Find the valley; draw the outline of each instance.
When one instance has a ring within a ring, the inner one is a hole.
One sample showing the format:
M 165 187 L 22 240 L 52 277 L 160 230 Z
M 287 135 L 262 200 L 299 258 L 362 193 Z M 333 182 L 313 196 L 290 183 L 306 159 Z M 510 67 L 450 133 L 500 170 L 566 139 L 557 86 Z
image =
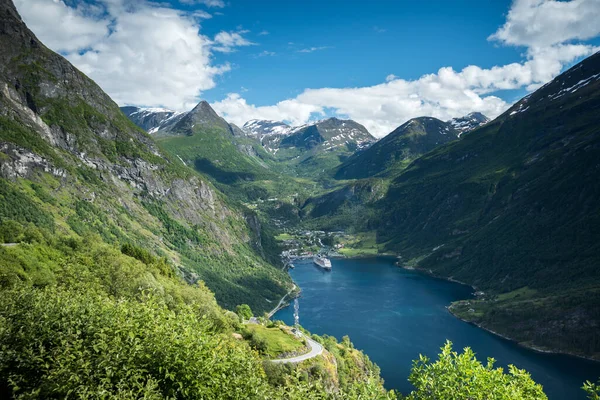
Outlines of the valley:
M 196 93 L 172 109 L 147 102 L 114 101 L 89 75 L 99 72 L 81 61 L 89 49 L 54 51 L 38 38 L 18 12 L 31 10 L 9 0 L 0 0 L 0 385 L 1 398 L 206 399 L 382 399 L 432 400 L 439 398 L 549 399 L 598 398 L 600 345 L 600 52 L 592 53 L 538 85 L 527 85 L 527 94 L 487 117 L 483 107 L 462 108 L 448 99 L 439 100 L 428 115 L 404 117 L 399 109 L 425 105 L 418 100 L 373 108 L 376 117 L 353 120 L 344 108 L 295 103 L 315 98 L 316 88 L 274 106 L 251 106 L 235 96 L 209 102 Z M 182 41 L 161 51 L 165 54 L 184 48 L 206 51 L 205 59 L 215 61 L 214 55 L 235 57 L 234 47 L 259 46 L 241 38 L 251 31 L 240 26 L 233 32 L 220 31 L 203 46 Z M 77 9 L 71 3 L 53 2 L 73 14 L 69 18 L 102 18 L 119 8 Z M 142 5 L 171 23 L 188 11 L 168 12 L 170 6 L 143 2 L 121 10 L 126 15 Z M 403 119 L 386 133 L 376 122 L 393 109 Z M 306 106 L 307 117 L 278 120 L 264 118 Z M 189 17 L 188 35 L 214 16 L 198 12 Z M 334 260 L 329 272 L 311 265 L 315 253 Z M 375 91 L 408 84 L 391 73 Z M 209 69 L 216 77 L 237 68 L 234 62 Z M 101 37 L 121 37 L 115 18 Z M 184 7 L 227 7 L 219 2 L 196 2 Z M 297 56 L 331 48 L 324 46 L 293 51 Z M 490 88 L 464 92 L 473 99 Z M 454 71 L 441 69 L 439 74 L 452 81 Z M 232 100 L 249 118 L 226 106 Z M 436 92 L 441 84 L 429 82 L 428 91 Z M 499 365 L 482 361 L 497 356 Z M 157 88 L 165 83 L 156 75 Z
M 598 182 L 593 173 L 598 140 L 595 113 L 597 106 L 599 55 L 595 54 L 519 102 L 493 121 L 478 113 L 446 122 L 426 117 L 410 120 L 377 142 L 362 126 L 334 118 L 295 128 L 276 121 L 251 121 L 234 134 L 207 104 L 202 105 L 205 115 L 195 116 L 210 127 L 161 142 L 161 129 L 155 133 L 163 149 L 182 158 L 222 186 L 224 173 L 238 176 L 222 190 L 243 202 L 269 225 L 276 245 L 283 244 L 287 254 L 306 255 L 318 252 L 324 239 L 331 247 L 342 244 L 343 249 L 332 254 L 351 256 L 396 255 L 401 266 L 420 269 L 437 276 L 458 280 L 482 289 L 490 296 L 468 306 L 476 311 L 467 314 L 459 303 L 452 306 L 456 315 L 532 347 L 599 359 L 600 346 L 596 328 L 600 317 L 597 312 L 599 276 L 595 264 L 598 240 L 592 221 L 597 215 Z M 233 156 L 215 148 L 204 153 L 191 146 L 219 128 Z M 206 162 L 221 164 L 222 169 L 208 169 L 197 161 L 208 154 L 218 154 L 221 159 Z M 240 136 L 244 138 L 256 152 L 241 151 Z M 511 295 L 529 288 L 528 296 Z M 239 168 L 247 173 L 244 177 L 234 169 Z M 565 87 L 577 87 L 572 95 Z

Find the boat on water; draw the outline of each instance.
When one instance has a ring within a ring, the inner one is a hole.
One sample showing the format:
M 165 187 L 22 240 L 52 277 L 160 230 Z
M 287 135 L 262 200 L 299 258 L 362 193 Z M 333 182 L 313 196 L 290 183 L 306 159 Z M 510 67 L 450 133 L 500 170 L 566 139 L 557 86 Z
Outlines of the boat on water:
M 314 265 L 315 264 L 320 267 L 327 270 L 331 270 L 332 266 L 331 261 L 327 258 L 325 256 L 317 255 L 313 258 Z

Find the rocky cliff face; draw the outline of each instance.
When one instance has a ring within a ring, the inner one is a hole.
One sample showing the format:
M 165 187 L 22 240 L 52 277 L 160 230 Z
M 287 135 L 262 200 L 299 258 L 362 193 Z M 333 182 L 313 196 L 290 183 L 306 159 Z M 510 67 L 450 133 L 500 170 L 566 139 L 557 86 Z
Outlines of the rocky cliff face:
M 243 215 L 202 177 L 159 149 L 152 137 L 129 121 L 114 102 L 91 80 L 80 72 L 61 56 L 47 49 L 23 23 L 11 2 L 3 0 L 0 4 L 0 177 L 11 189 L 28 196 L 26 179 L 35 182 L 57 200 L 43 207 L 51 208 L 60 227 L 67 233 L 99 232 L 107 242 L 131 241 L 142 243 L 162 254 L 166 254 L 182 268 L 193 270 L 212 288 L 223 305 L 233 307 L 249 295 L 255 299 L 257 309 L 268 308 L 265 298 L 275 299 L 280 293 L 285 293 L 286 276 L 267 264 L 252 248 L 257 246 L 255 234 Z M 249 275 L 264 278 L 264 288 L 250 289 L 235 281 Z M 10 214 L 0 215 L 0 221 L 17 217 L 13 210 L 4 210 Z M 188 116 L 191 123 L 201 123 L 196 112 Z M 222 267 L 231 263 L 240 267 L 231 269 L 228 265 L 226 272 L 220 273 Z M 254 270 L 245 269 L 244 265 L 253 265 Z

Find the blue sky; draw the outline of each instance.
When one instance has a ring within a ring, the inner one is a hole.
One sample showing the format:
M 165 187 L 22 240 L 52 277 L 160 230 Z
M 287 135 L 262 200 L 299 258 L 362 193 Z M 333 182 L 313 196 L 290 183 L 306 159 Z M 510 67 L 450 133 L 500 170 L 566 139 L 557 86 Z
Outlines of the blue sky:
M 217 101 L 228 93 L 246 89 L 244 96 L 248 101 L 258 105 L 267 105 L 298 94 L 306 88 L 364 86 L 381 83 L 390 73 L 406 79 L 417 79 L 423 74 L 436 72 L 440 67 L 451 65 L 457 70 L 471 64 L 485 67 L 519 61 L 522 49 L 497 45 L 486 38 L 502 25 L 511 1 L 439 1 L 423 1 L 233 1 L 222 11 L 224 15 L 203 22 L 203 32 L 214 35 L 222 30 L 232 31 L 240 28 L 251 31 L 245 35 L 258 45 L 241 48 L 233 54 L 215 54 L 219 63 L 228 61 L 234 64 L 234 69 L 220 78 L 218 87 L 203 93 L 207 101 Z M 298 50 L 325 47 L 310 53 L 299 53 Z M 275 55 L 257 56 L 266 51 Z M 265 30 L 269 35 L 258 35 Z
M 100 85 L 119 104 L 187 110 L 203 99 L 208 100 L 216 111 L 230 121 L 240 125 L 251 119 L 282 120 L 295 125 L 332 115 L 351 118 L 363 124 L 377 136 L 383 136 L 410 118 L 426 115 L 446 120 L 477 110 L 493 118 L 507 109 L 514 101 L 552 79 L 567 67 L 600 49 L 600 0 L 387 1 L 323 0 L 172 0 L 168 3 L 145 0 L 13 0 L 26 23 L 46 45 L 63 55 Z

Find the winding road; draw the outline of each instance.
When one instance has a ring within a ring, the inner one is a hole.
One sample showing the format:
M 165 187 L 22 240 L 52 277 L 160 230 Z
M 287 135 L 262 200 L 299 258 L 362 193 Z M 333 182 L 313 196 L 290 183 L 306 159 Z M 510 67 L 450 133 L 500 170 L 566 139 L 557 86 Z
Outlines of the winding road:
M 269 361 L 277 363 L 298 363 L 303 361 L 309 359 L 313 358 L 323 353 L 323 346 L 317 342 L 304 335 L 302 336 L 307 340 L 307 344 L 311 350 L 309 352 L 298 356 L 289 358 L 281 359 L 273 359 Z

